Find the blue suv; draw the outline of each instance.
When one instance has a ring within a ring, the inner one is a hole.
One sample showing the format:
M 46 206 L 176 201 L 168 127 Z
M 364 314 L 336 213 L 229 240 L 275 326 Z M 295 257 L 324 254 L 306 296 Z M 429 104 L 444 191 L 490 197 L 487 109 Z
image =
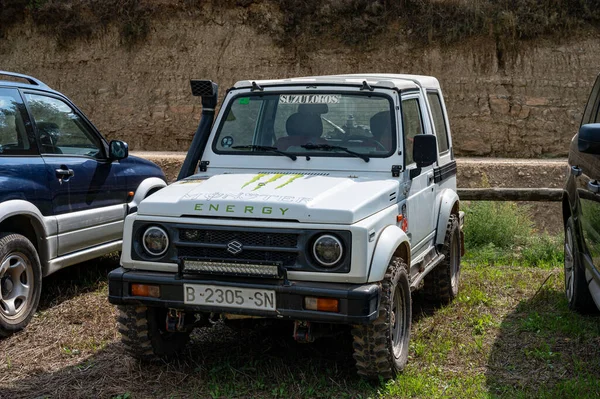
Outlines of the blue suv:
M 42 82 L 30 76 L 0 71 L 0 336 L 7 336 L 25 327 L 35 312 L 40 297 L 42 278 L 65 267 L 121 249 L 123 225 L 126 214 L 137 211 L 137 204 L 144 198 L 165 186 L 165 177 L 159 167 L 148 161 L 128 155 L 127 143 L 115 140 L 107 142 L 95 127 L 71 101 Z M 11 80 L 2 80 L 3 75 Z

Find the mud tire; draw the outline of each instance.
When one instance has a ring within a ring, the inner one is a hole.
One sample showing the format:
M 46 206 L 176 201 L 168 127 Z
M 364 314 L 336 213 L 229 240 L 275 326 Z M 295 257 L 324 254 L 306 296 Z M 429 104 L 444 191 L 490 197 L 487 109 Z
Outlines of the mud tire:
M 409 279 L 407 273 L 407 266 L 400 257 L 392 257 L 381 285 L 382 290 L 378 318 L 370 324 L 364 325 L 356 325 L 352 327 L 354 357 L 358 374 L 370 379 L 383 378 L 388 379 L 393 378 L 405 367 L 408 357 L 412 310 L 412 306 Z M 394 330 L 393 326 L 396 320 L 396 315 L 400 316 L 399 323 Z
M 139 360 L 146 361 L 173 356 L 181 352 L 185 347 L 189 341 L 190 335 L 190 331 L 180 332 L 167 332 L 165 328 L 165 322 L 167 309 L 141 306 L 135 306 L 119 305 L 117 314 L 118 329 L 121 334 L 121 340 L 128 354 Z
M 444 260 L 438 265 L 425 277 L 424 290 L 425 298 L 432 303 L 445 305 L 455 299 L 458 294 L 460 278 L 460 263 L 461 259 L 460 234 L 459 220 L 457 215 L 451 215 L 448 221 L 446 231 L 445 238 L 441 253 L 445 256 Z

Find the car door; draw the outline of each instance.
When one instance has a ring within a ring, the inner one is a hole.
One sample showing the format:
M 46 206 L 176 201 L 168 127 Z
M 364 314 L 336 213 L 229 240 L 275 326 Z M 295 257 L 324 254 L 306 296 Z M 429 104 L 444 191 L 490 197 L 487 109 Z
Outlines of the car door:
M 449 125 L 441 93 L 437 90 L 427 90 L 427 99 L 429 107 L 433 132 L 436 136 L 438 145 L 438 160 L 437 165 L 434 169 L 434 180 L 435 186 L 434 190 L 436 199 L 434 219 L 437 223 L 441 206 L 442 192 L 447 189 L 456 190 L 456 176 L 457 168 L 452 149 L 451 136 L 449 133 Z M 446 225 L 436 227 L 439 229 L 446 230 Z M 441 222 L 446 224 L 446 221 Z
M 77 109 L 65 99 L 48 93 L 24 91 L 24 95 L 29 113 L 34 123 L 36 139 L 47 170 L 48 183 L 53 192 L 52 205 L 58 224 L 58 256 L 64 255 L 122 238 L 122 222 L 126 212 L 126 181 L 118 172 L 119 163 L 107 160 L 105 142 Z
M 599 270 L 600 262 L 600 155 L 583 153 L 578 150 L 577 136 L 572 140 L 569 152 L 569 164 L 576 190 L 577 200 L 574 205 L 573 213 L 576 217 L 575 222 L 579 224 L 583 240 L 584 248 L 581 248 L 584 262 L 591 268 Z M 600 123 L 600 77 L 595 84 L 587 104 L 582 121 L 582 125 L 592 123 Z
M 45 165 L 39 154 L 29 119 L 22 99 L 19 92 L 16 88 L 0 87 L 0 202 L 12 200 L 25 200 L 36 206 L 44 216 L 52 216 L 51 194 L 47 187 Z
M 421 169 L 419 174 L 413 177 L 407 196 L 406 208 L 407 230 L 411 245 L 414 259 L 425 250 L 429 248 L 429 244 L 434 237 L 434 213 L 435 191 L 433 165 Z M 424 134 L 426 126 L 423 119 L 423 101 L 418 93 L 402 96 L 402 117 L 405 170 L 417 170 L 416 165 L 413 160 L 413 138 L 418 134 Z

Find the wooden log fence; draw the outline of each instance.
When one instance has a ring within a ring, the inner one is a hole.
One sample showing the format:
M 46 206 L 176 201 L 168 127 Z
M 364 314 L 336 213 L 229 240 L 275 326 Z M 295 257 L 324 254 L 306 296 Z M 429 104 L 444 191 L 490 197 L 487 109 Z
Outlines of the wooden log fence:
M 553 202 L 562 200 L 563 189 L 557 188 L 457 188 L 458 194 L 461 200 L 486 201 L 530 201 Z

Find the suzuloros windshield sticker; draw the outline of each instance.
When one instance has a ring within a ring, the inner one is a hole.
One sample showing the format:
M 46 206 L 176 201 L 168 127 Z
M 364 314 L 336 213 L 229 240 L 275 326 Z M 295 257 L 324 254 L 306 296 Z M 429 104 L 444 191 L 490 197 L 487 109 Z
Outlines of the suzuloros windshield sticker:
M 279 104 L 339 104 L 342 95 L 320 94 L 316 94 L 314 95 L 280 95 Z

